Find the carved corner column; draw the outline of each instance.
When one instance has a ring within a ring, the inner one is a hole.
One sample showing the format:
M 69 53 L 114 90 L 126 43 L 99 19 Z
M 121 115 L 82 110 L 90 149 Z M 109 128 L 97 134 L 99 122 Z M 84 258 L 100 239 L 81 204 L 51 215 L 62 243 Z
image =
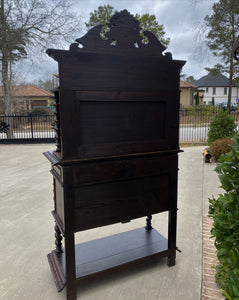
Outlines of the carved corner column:
M 58 253 L 63 253 L 62 240 L 62 236 L 60 231 L 57 225 L 57 223 L 54 228 L 55 230 L 55 242 L 56 250 L 54 250 Z
M 59 92 L 57 91 L 53 94 L 55 94 L 54 113 L 55 117 L 54 118 L 54 126 L 55 134 L 56 148 L 56 152 L 61 152 L 61 141 L 60 124 L 60 115 L 59 98 Z
M 152 221 L 152 215 L 148 215 L 150 216 L 147 216 L 146 220 L 146 224 L 145 228 L 147 231 L 151 231 L 149 230 L 153 229 L 151 219 Z

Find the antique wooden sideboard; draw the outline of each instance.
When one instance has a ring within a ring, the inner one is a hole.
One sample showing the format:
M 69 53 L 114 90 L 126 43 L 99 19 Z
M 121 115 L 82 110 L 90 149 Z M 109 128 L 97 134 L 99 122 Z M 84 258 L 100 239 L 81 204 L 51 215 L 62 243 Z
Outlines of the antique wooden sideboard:
M 100 33 L 103 25 L 96 26 L 66 50 L 47 49 L 47 53 L 59 63 L 59 88 L 55 90 L 55 114 L 56 150 L 44 153 L 51 163 L 54 187 L 54 209 L 52 213 L 55 220 L 55 249 L 47 256 L 58 292 L 66 286 L 67 300 L 76 300 L 76 281 L 81 278 L 135 262 L 144 261 L 153 257 L 168 257 L 168 266 L 175 265 L 176 243 L 177 192 L 179 116 L 179 83 L 180 71 L 185 61 L 173 60 L 170 53 L 161 53 L 166 49 L 151 32 L 144 31 L 147 42 L 143 44 L 138 21 L 125 10 L 111 17 L 107 39 L 102 39 Z M 74 233 L 119 222 L 124 223 L 143 216 L 147 217 L 145 227 L 84 243 L 75 245 Z M 168 211 L 168 239 L 152 228 L 152 214 Z M 61 243 L 64 236 L 64 249 Z

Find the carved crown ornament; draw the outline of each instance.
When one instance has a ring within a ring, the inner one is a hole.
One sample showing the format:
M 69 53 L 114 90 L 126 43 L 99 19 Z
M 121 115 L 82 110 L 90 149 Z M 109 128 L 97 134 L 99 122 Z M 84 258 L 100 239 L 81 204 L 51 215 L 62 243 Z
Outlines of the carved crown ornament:
M 171 60 L 173 56 L 168 52 L 163 55 L 162 53 L 166 48 L 151 31 L 144 31 L 143 33 L 147 40 L 146 44 L 143 42 L 143 38 L 140 33 L 141 28 L 138 20 L 126 10 L 117 13 L 111 17 L 110 21 L 107 25 L 109 30 L 105 35 L 106 39 L 102 39 L 101 32 L 104 25 L 100 24 L 90 29 L 83 37 L 75 39 L 77 43 L 72 43 L 70 46 L 69 53 L 74 54 L 87 52 L 98 53 L 126 55 L 132 54 L 133 55 L 147 55 L 160 56 L 163 58 Z M 48 49 L 47 54 L 58 61 L 59 55 L 58 50 L 52 49 Z

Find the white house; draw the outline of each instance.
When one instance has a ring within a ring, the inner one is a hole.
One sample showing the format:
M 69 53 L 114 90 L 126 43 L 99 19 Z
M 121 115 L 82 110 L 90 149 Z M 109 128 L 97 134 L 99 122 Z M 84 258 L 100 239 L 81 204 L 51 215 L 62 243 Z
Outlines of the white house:
M 220 105 L 218 104 L 226 105 L 228 100 L 229 84 L 229 79 L 225 76 L 221 74 L 216 75 L 212 77 L 209 73 L 208 75 L 202 77 L 198 80 L 194 81 L 193 84 L 197 86 L 199 88 L 204 90 L 204 104 L 211 104 L 214 97 L 214 101 L 215 105 Z M 239 90 L 236 86 L 232 86 L 232 94 L 231 103 L 232 105 L 236 105 L 236 101 L 239 97 Z

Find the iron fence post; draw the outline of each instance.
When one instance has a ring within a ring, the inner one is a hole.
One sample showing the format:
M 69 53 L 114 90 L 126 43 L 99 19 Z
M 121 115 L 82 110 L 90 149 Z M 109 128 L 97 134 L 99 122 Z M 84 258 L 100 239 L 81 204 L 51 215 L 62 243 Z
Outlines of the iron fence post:
M 32 118 L 32 114 L 30 114 L 30 118 L 31 132 L 31 133 L 32 140 L 34 135 L 33 134 L 33 125 Z

